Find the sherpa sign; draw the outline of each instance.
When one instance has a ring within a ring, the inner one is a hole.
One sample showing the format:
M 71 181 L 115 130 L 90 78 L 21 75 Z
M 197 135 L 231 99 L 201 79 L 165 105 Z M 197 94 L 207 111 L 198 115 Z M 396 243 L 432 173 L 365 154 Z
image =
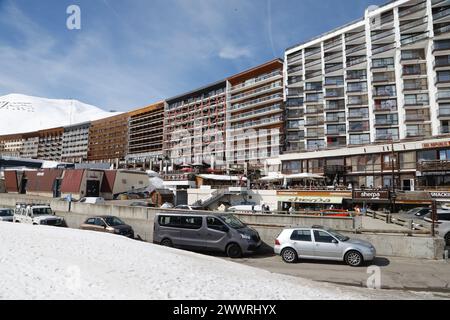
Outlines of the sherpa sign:
M 388 200 L 389 198 L 389 192 L 387 191 L 355 191 L 354 197 L 355 199 L 372 200 Z

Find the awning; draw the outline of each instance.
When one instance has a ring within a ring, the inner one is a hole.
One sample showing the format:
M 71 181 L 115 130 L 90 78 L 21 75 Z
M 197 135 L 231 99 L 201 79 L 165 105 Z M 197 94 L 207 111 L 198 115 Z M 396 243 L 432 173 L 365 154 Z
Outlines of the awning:
M 303 203 L 312 204 L 342 204 L 343 198 L 344 197 L 332 197 L 310 196 L 278 196 L 277 198 L 279 202 Z
M 280 159 L 266 159 L 265 161 L 267 165 L 280 165 L 282 164 Z
M 288 179 L 324 179 L 324 177 L 320 175 L 309 173 L 301 173 L 297 174 L 293 174 L 284 176 Z
M 206 174 L 200 174 L 196 176 L 198 177 L 209 180 L 224 181 L 245 181 L 248 179 L 245 177 L 232 176 L 224 175 Z

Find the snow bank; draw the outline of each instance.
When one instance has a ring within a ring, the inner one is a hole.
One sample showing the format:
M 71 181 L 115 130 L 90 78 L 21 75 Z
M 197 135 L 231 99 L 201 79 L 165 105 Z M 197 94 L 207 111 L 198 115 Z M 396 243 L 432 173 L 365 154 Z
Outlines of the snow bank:
M 415 298 L 412 294 L 345 288 L 277 274 L 212 257 L 136 241 L 118 236 L 87 231 L 40 226 L 24 225 L 0 222 L 0 299 L 237 299 L 322 299 Z
M 94 106 L 82 103 L 76 100 L 49 99 L 18 94 L 8 94 L 10 95 L 0 96 L 0 135 L 29 132 L 69 125 L 96 120 L 114 115 L 119 113 L 111 113 Z

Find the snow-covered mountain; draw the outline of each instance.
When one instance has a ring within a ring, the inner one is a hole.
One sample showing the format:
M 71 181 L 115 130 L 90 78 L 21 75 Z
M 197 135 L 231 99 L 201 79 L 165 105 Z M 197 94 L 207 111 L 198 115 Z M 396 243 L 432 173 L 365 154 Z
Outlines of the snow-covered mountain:
M 96 120 L 118 114 L 105 111 L 97 107 L 80 102 L 76 100 L 50 99 L 30 96 L 19 94 L 8 94 L 10 95 L 0 96 L 0 135 L 29 132 L 74 124 Z

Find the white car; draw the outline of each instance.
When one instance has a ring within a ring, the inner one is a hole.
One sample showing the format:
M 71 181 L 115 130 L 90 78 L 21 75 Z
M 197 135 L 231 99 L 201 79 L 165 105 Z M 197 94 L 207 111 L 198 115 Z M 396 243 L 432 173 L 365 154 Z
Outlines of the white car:
M 19 223 L 31 224 L 36 225 L 64 226 L 64 218 L 56 216 L 50 206 L 46 205 L 32 204 L 18 204 L 15 209 L 13 218 L 14 222 Z
M 93 204 L 106 204 L 106 202 L 104 198 L 102 197 L 85 197 L 79 200 L 80 203 Z
M 13 218 L 14 212 L 12 209 L 6 208 L 0 208 L 0 221 L 7 222 L 13 222 Z
M 229 212 L 250 212 L 254 213 L 256 212 L 260 213 L 262 212 L 262 208 L 261 205 L 237 205 L 235 206 L 230 207 L 226 210 Z

